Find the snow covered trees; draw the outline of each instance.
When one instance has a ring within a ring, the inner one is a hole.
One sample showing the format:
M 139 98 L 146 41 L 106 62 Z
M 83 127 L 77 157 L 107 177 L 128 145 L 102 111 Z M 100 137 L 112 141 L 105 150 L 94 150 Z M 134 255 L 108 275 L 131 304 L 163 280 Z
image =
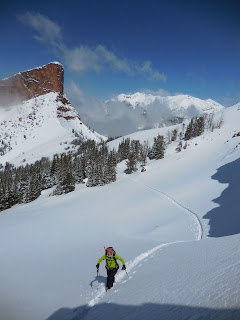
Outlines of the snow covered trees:
M 127 167 L 125 173 L 130 174 L 137 170 L 137 164 L 140 163 L 143 168 L 147 163 L 147 157 L 150 159 L 156 159 L 156 160 L 164 158 L 165 148 L 165 141 L 163 136 L 159 135 L 154 138 L 154 142 L 152 148 L 150 148 L 148 143 L 145 141 L 142 145 L 139 140 L 130 140 L 129 138 L 125 139 L 119 144 L 118 153 L 118 161 L 120 162 L 125 159 Z
M 117 163 L 116 154 L 115 150 L 109 151 L 106 145 L 106 143 L 102 143 L 93 153 L 88 155 L 89 159 L 88 160 L 87 171 L 86 176 L 88 177 L 87 186 L 90 187 L 96 186 L 100 186 L 116 181 L 116 167 Z
M 18 203 L 25 203 L 33 201 L 40 196 L 41 191 L 55 186 L 55 189 L 51 195 L 59 195 L 68 193 L 75 190 L 75 183 L 81 183 L 86 178 L 88 178 L 87 187 L 100 186 L 116 181 L 116 176 L 117 154 L 115 150 L 108 150 L 105 142 L 98 144 L 92 140 L 88 140 L 80 143 L 77 153 L 72 153 L 54 154 L 52 161 L 48 158 L 44 158 L 30 165 L 29 164 L 16 168 L 8 162 L 5 167 L 0 173 L 0 211 L 7 209 Z
M 130 174 L 134 172 L 135 171 L 137 171 L 137 156 L 134 152 L 130 152 L 126 161 L 127 168 L 125 172 L 128 174 Z
M 152 147 L 148 155 L 149 159 L 160 159 L 164 158 L 165 148 L 165 144 L 164 137 L 160 135 L 158 135 L 158 136 L 154 138 L 154 142 Z
M 52 169 L 53 179 L 57 185 L 56 189 L 54 190 L 53 195 L 58 195 L 71 192 L 75 190 L 75 181 L 72 172 L 73 172 L 72 165 L 72 159 L 71 154 L 67 155 L 64 153 L 63 155 L 62 153 L 60 158 L 56 155 L 54 160 L 52 161 L 56 161 L 53 168 Z M 54 170 L 56 172 L 53 174 Z
M 122 160 L 126 160 L 127 159 L 130 152 L 130 138 L 126 138 L 128 139 L 123 139 L 121 143 L 119 144 L 118 149 L 118 161 L 121 162 Z
M 186 140 L 190 140 L 190 139 L 201 135 L 202 134 L 203 134 L 205 126 L 205 117 L 203 116 L 198 117 L 192 118 L 188 126 L 187 127 L 185 134 L 185 138 Z
M 53 195 L 65 194 L 75 190 L 75 185 L 79 183 L 86 182 L 86 187 L 102 186 L 110 183 L 116 181 L 116 167 L 118 163 L 125 161 L 126 165 L 125 173 L 130 174 L 138 170 L 138 167 L 145 167 L 148 159 L 162 159 L 165 155 L 166 145 L 165 138 L 161 135 L 156 136 L 151 148 L 147 142 L 142 143 L 138 140 L 130 140 L 130 138 L 125 138 L 119 143 L 117 152 L 115 149 L 110 150 L 105 142 L 97 143 L 92 140 L 88 140 L 84 141 L 75 134 L 76 138 L 72 143 L 78 147 L 77 151 L 60 154 L 55 154 L 52 159 L 44 158 L 37 162 L 16 168 L 8 162 L 4 168 L 0 166 L 0 211 L 9 208 L 17 203 L 25 203 L 33 201 L 40 196 L 42 190 L 54 187 Z M 185 131 L 185 123 L 182 124 L 182 129 L 175 127 L 172 131 L 167 133 L 166 140 L 168 144 L 172 143 L 177 145 L 175 151 L 180 152 L 187 147 L 188 140 L 201 135 L 206 128 L 211 130 L 214 126 L 213 115 L 205 116 L 192 118 Z M 224 118 L 220 117 L 218 126 L 221 126 Z M 0 154 L 5 150 L 2 150 L 4 143 L 0 143 Z
M 51 168 L 49 159 L 43 158 L 39 161 L 34 162 L 36 163 L 29 165 L 28 163 L 24 168 L 23 166 L 16 168 L 12 165 L 7 163 L 3 171 L 0 172 L 0 211 L 4 210 L 18 203 L 25 203 L 30 202 L 38 198 L 41 193 L 41 191 L 53 185 L 47 178 L 48 176 L 50 179 L 50 168 Z

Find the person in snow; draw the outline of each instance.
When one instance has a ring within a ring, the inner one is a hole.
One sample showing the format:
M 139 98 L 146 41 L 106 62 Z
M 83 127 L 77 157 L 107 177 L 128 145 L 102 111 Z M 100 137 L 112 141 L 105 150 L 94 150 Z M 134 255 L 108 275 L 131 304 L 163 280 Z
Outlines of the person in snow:
M 125 262 L 123 258 L 122 258 L 117 254 L 116 254 L 115 250 L 111 247 L 105 248 L 104 246 L 105 252 L 105 253 L 98 261 L 96 267 L 98 272 L 100 263 L 104 260 L 106 260 L 106 264 L 105 267 L 107 271 L 107 289 L 109 289 L 114 286 L 113 285 L 115 278 L 115 276 L 119 268 L 119 263 L 118 265 L 117 260 L 119 260 L 122 262 L 123 266 L 122 265 L 122 270 L 126 270 Z

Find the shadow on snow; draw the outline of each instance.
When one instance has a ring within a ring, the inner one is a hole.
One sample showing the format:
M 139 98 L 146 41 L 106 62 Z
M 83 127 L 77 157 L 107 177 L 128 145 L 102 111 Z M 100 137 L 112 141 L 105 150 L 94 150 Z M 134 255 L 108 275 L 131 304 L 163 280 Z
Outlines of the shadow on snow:
M 131 320 L 135 319 L 142 320 L 184 320 L 188 319 L 201 320 L 225 320 L 240 319 L 240 309 L 215 309 L 196 307 L 173 305 L 162 305 L 149 303 L 136 306 L 132 306 L 120 305 L 108 303 L 98 304 L 92 308 L 85 306 L 73 309 L 63 308 L 57 311 L 46 320 L 108 320 L 117 319 Z
M 164 305 L 148 303 L 137 306 L 125 305 L 119 305 L 110 303 L 96 304 L 94 307 L 84 306 L 72 309 L 68 308 L 61 308 L 45 320 L 108 320 L 117 319 L 131 320 L 135 319 L 142 320 L 184 320 L 188 319 L 201 320 L 225 320 L 240 319 L 240 309 L 215 309 L 200 307 L 183 306 L 166 304 Z M 218 206 L 207 213 L 203 218 L 209 220 L 210 230 L 209 237 L 221 237 L 240 233 L 240 211 L 237 204 L 240 193 L 240 158 L 219 168 L 212 178 L 222 183 L 229 183 L 228 187 L 222 192 L 221 196 L 213 200 Z M 106 283 L 106 277 L 100 276 L 94 279 L 89 285 L 93 286 L 95 282 L 102 283 Z
M 107 278 L 104 276 L 99 275 L 95 277 L 95 279 L 90 282 L 90 286 L 93 288 L 95 283 L 101 283 L 99 284 L 103 283 L 106 284 Z
M 220 182 L 221 183 L 229 183 L 229 185 L 222 193 L 219 197 L 212 201 L 220 205 L 213 209 L 206 214 L 203 218 L 205 219 L 209 219 L 210 230 L 209 235 L 211 237 L 221 237 L 240 233 L 240 206 L 238 201 L 240 196 L 240 159 L 238 159 L 221 167 L 216 172 L 211 178 Z

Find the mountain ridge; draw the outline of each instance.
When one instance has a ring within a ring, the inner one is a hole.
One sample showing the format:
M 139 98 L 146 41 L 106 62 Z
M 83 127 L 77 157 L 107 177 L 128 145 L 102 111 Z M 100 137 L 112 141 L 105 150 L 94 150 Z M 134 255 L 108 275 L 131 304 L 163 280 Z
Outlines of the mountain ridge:
M 176 111 L 182 111 L 187 110 L 190 106 L 195 106 L 197 110 L 201 113 L 206 113 L 217 112 L 223 110 L 224 108 L 222 105 L 211 99 L 204 100 L 188 95 L 180 94 L 182 95 L 168 96 L 164 96 L 142 93 L 144 92 L 135 92 L 137 93 L 126 95 L 128 94 L 121 94 L 111 100 L 116 101 L 122 102 L 128 104 L 131 108 L 141 107 L 147 109 L 147 106 L 155 102 L 161 104 L 167 104 L 171 110 Z
M 184 320 L 190 317 L 202 319 L 237 319 L 239 312 L 239 299 L 240 295 L 238 283 L 239 275 L 239 234 L 208 239 L 208 235 L 212 222 L 212 218 L 204 219 L 206 214 L 214 215 L 221 225 L 225 226 L 234 216 L 238 219 L 230 222 L 239 227 L 239 215 L 236 211 L 239 189 L 233 186 L 232 178 L 237 179 L 239 159 L 235 165 L 228 165 L 240 157 L 239 137 L 233 137 L 234 133 L 240 131 L 239 122 L 240 112 L 237 107 L 225 109 L 225 122 L 219 130 L 209 131 L 189 141 L 187 149 L 176 152 L 178 141 L 173 141 L 169 146 L 163 159 L 149 161 L 143 174 L 139 169 L 130 176 L 125 174 L 126 165 L 124 160 L 118 165 L 117 179 L 115 183 L 102 187 L 86 188 L 86 184 L 78 184 L 75 191 L 61 196 L 48 197 L 52 189 L 44 190 L 39 198 L 33 202 L 14 206 L 1 214 L 0 233 L 2 247 L 1 298 L 1 312 L 7 315 L 6 319 L 15 320 L 70 319 L 106 320 L 106 308 L 110 308 L 108 313 L 111 317 L 113 309 L 117 319 L 122 319 L 122 314 L 127 319 L 159 319 L 159 315 L 166 319 Z M 103 263 L 100 269 L 101 274 L 97 278 L 94 269 L 98 258 L 104 254 L 103 245 L 111 245 L 125 260 L 128 274 L 119 270 L 114 288 L 106 293 L 104 285 L 106 281 Z M 130 138 L 152 141 L 157 133 L 164 135 L 168 128 L 159 128 L 136 133 Z M 201 220 L 203 227 L 203 239 L 199 240 L 199 227 L 193 213 Z M 87 263 L 83 263 L 82 257 L 88 255 Z M 216 171 L 223 171 L 223 175 L 215 176 Z M 111 221 L 111 231 L 105 232 Z M 41 297 L 36 303 L 36 295 Z M 119 142 L 114 140 L 110 144 Z
M 31 163 L 45 156 L 52 156 L 54 152 L 59 153 L 65 152 L 75 147 L 71 143 L 76 137 L 84 141 L 88 139 L 99 141 L 106 138 L 91 130 L 83 123 L 78 112 L 72 105 L 64 93 L 64 68 L 60 63 L 55 62 L 33 69 L 19 73 L 9 78 L 0 81 L 0 95 L 1 99 L 0 116 L 0 154 L 2 166 L 7 162 L 13 162 L 18 165 L 24 162 Z

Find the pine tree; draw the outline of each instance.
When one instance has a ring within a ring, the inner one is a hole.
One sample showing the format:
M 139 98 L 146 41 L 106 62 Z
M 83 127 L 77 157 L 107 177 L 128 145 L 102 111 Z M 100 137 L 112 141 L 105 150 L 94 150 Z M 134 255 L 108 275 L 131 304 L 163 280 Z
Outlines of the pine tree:
M 174 141 L 177 139 L 178 130 L 176 129 L 175 129 L 172 131 L 171 140 Z
M 115 150 L 113 150 L 109 153 L 106 164 L 104 168 L 104 180 L 106 184 L 109 183 L 116 181 L 116 165 L 117 163 L 116 154 Z
M 137 170 L 137 159 L 135 153 L 131 152 L 130 153 L 127 160 L 126 161 L 127 168 L 126 171 L 127 174 L 130 174 Z
M 198 126 L 197 117 L 193 118 L 193 120 L 192 134 L 191 138 L 197 137 L 198 135 Z
M 145 140 L 143 145 L 141 145 L 139 156 L 139 161 L 142 166 L 146 166 L 147 162 L 147 157 L 149 149 L 149 146 L 147 142 Z
M 82 157 L 75 156 L 74 160 L 73 161 L 72 167 L 74 180 L 77 182 L 75 183 L 81 183 L 85 178 L 85 162 L 83 162 L 83 159 L 85 159 L 82 155 Z
M 190 140 L 193 136 L 193 132 L 194 118 L 192 118 L 188 126 L 187 127 L 185 134 L 185 138 L 186 140 Z
M 36 199 L 40 196 L 41 192 L 40 181 L 40 177 L 39 172 L 38 163 L 34 163 L 36 164 L 30 166 L 29 186 L 28 190 L 27 201 L 28 202 L 30 202 Z
M 119 145 L 118 152 L 119 158 L 119 162 L 123 161 L 121 160 L 125 160 L 127 159 L 130 152 L 130 138 L 126 138 L 128 139 L 123 139 L 123 140 Z
M 130 152 L 135 154 L 137 160 L 139 160 L 139 157 L 141 145 L 139 140 L 132 140 L 130 144 Z
M 197 120 L 197 128 L 198 126 L 197 135 L 199 136 L 204 133 L 205 124 L 205 120 L 204 116 L 200 116 Z
M 88 180 L 86 186 L 88 187 L 92 187 L 97 185 L 96 183 L 95 174 L 95 170 L 94 165 L 93 165 L 89 167 L 88 174 Z
M 51 174 L 53 184 L 54 184 L 58 183 L 58 178 L 60 170 L 60 159 L 58 154 L 55 154 L 53 158 L 53 159 L 50 172 Z
M 65 194 L 71 192 L 75 190 L 75 181 L 73 176 L 71 172 L 69 170 L 66 174 L 64 179 L 62 183 L 62 188 Z
M 164 158 L 165 148 L 164 136 L 158 135 L 158 136 L 154 138 L 154 142 L 152 148 L 149 153 L 148 155 L 150 159 L 160 159 Z

